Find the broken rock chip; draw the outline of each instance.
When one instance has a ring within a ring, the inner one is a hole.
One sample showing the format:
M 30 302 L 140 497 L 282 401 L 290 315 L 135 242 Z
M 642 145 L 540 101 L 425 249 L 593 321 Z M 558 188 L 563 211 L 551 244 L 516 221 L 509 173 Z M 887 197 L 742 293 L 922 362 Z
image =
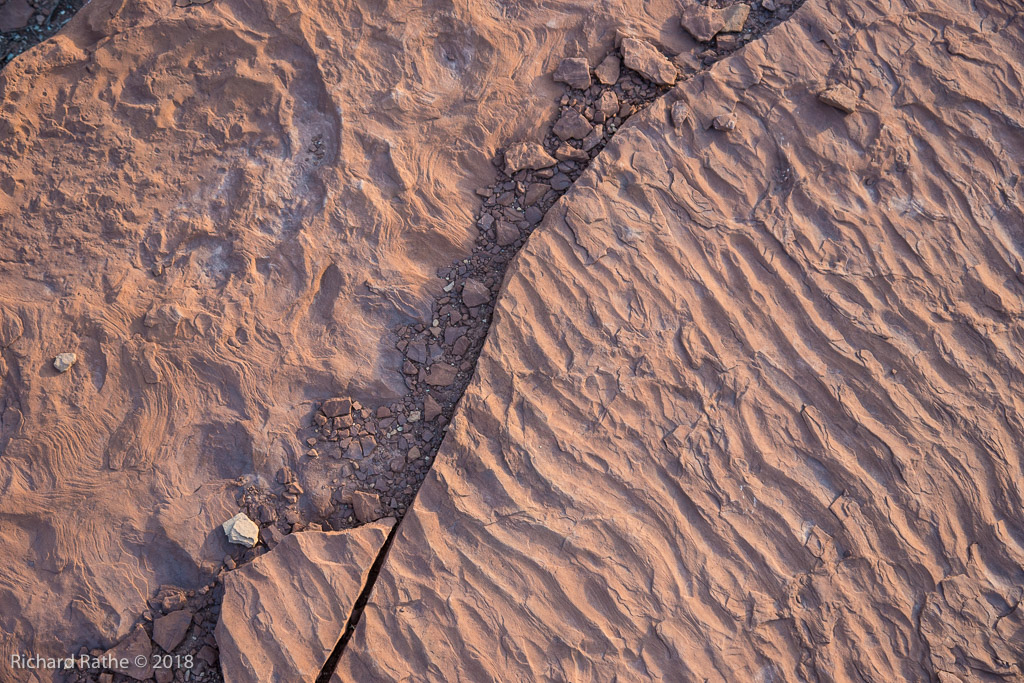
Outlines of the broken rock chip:
M 441 406 L 433 397 L 428 395 L 425 400 L 424 405 L 424 412 L 423 414 L 424 420 L 428 422 L 433 420 L 441 414 L 442 410 Z
M 731 131 L 736 129 L 736 117 L 732 114 L 724 114 L 715 117 L 712 124 L 715 129 L 721 131 Z
M 694 3 L 688 4 L 681 17 L 681 26 L 697 40 L 703 42 L 709 41 L 721 32 L 738 32 L 742 30 L 750 12 L 750 7 L 742 3 L 738 3 L 728 7 L 720 9 Z
M 491 297 L 489 289 L 481 282 L 472 278 L 468 278 L 463 287 L 462 296 L 463 302 L 467 307 L 472 308 L 483 304 L 489 301 Z
M 519 229 L 514 225 L 506 221 L 499 221 L 496 230 L 496 240 L 499 246 L 503 247 L 512 245 L 519 239 L 520 235 Z M 464 300 L 465 302 L 465 293 Z
M 354 513 L 356 518 L 359 522 L 364 524 L 375 521 L 381 518 L 383 512 L 381 508 L 381 502 L 378 494 L 364 491 L 357 491 L 352 493 L 352 504 Z
M 536 170 L 550 167 L 557 163 L 555 159 L 548 154 L 540 144 L 529 142 L 522 142 L 511 145 L 505 152 L 505 160 L 507 171 L 510 175 L 521 170 Z
M 828 87 L 818 95 L 820 101 L 826 104 L 842 111 L 847 114 L 853 113 L 857 110 L 859 102 L 859 97 L 852 89 L 847 86 L 839 84 Z
M 567 58 L 563 59 L 553 76 L 554 80 L 568 84 L 570 87 L 582 90 L 589 88 L 592 83 L 589 64 L 586 58 Z
M 61 373 L 67 372 L 77 361 L 76 353 L 66 352 L 57 355 L 53 361 L 53 365 L 56 370 Z
M 636 71 L 649 80 L 661 85 L 673 85 L 678 77 L 678 71 L 668 58 L 647 41 L 631 37 L 627 37 L 622 39 L 621 48 L 624 62 L 627 67 Z
M 445 387 L 451 385 L 455 380 L 458 371 L 457 367 L 443 363 L 437 363 L 431 366 L 426 376 L 426 380 L 427 384 L 437 387 Z
M 672 123 L 677 132 L 682 130 L 690 114 L 690 109 L 688 105 L 680 100 L 672 104 L 671 113 Z
M 125 667 L 112 667 L 111 670 L 138 681 L 145 681 L 153 676 L 153 668 L 151 659 L 152 649 L 152 642 L 141 624 L 136 626 L 130 635 L 105 653 L 105 656 L 116 663 L 127 663 Z
M 569 108 L 564 111 L 553 127 L 552 132 L 562 140 L 575 139 L 583 139 L 594 130 L 592 126 L 582 114 L 574 109 Z
M 721 10 L 723 18 L 723 26 L 720 32 L 728 32 L 730 33 L 742 31 L 750 12 L 750 6 L 742 3 L 738 3 Z
M 230 543 L 251 547 L 255 546 L 259 539 L 259 527 L 245 514 L 240 512 L 230 519 L 221 525 Z
M 596 104 L 597 110 L 608 116 L 612 116 L 618 112 L 620 105 L 617 95 L 613 90 L 607 90 L 601 95 Z
M 687 3 L 681 16 L 680 22 L 683 28 L 696 40 L 702 42 L 710 41 L 724 26 L 725 22 L 721 10 L 705 6 L 695 2 Z
M 351 411 L 352 403 L 351 398 L 330 398 L 323 402 L 321 409 L 326 417 L 331 418 L 349 415 Z
M 171 652 L 182 642 L 192 622 L 192 613 L 186 609 L 182 609 L 170 613 L 153 621 L 153 641 L 166 652 Z
M 226 683 L 269 681 L 314 680 L 340 638 L 369 572 L 395 521 L 389 518 L 351 530 L 332 532 L 303 532 L 286 536 L 274 549 L 224 576 L 224 598 L 215 634 L 220 651 L 220 665 Z
M 597 78 L 602 84 L 609 85 L 614 85 L 619 79 L 621 68 L 621 62 L 617 55 L 609 54 L 594 71 Z

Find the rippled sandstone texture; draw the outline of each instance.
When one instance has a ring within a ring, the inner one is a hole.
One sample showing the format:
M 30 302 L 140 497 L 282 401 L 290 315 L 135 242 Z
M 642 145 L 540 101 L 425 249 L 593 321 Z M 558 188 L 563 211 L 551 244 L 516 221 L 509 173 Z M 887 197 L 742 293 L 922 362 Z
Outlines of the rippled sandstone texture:
M 335 680 L 715 680 L 1019 680 L 1024 674 L 1024 509 L 1020 444 L 1024 442 L 1024 207 L 1022 201 L 1024 34 L 1019 5 L 995 2 L 808 2 L 786 24 L 669 94 L 626 126 L 535 232 L 510 271 L 483 354 L 431 474 L 399 530 Z M 858 97 L 849 115 L 819 99 L 822 90 L 843 84 Z
M 0 668 L 14 651 L 64 652 L 70 643 L 106 647 L 126 635 L 160 584 L 197 587 L 219 566 L 228 548 L 219 525 L 237 512 L 233 482 L 239 477 L 272 478 L 282 465 L 294 465 L 306 448 L 294 435 L 320 398 L 349 394 L 369 404 L 404 394 L 398 354 L 387 332 L 399 323 L 424 322 L 435 287 L 434 271 L 473 242 L 474 189 L 491 177 L 493 153 L 510 140 L 539 138 L 562 90 L 549 76 L 565 55 L 603 56 L 619 27 L 630 28 L 676 51 L 693 45 L 678 26 L 674 2 L 488 2 L 273 2 L 230 0 L 181 8 L 169 2 L 94 0 L 57 36 L 18 57 L 0 72 L 0 415 L 0 538 Z M 328 505 L 327 481 L 305 485 L 309 507 Z M 50 363 L 61 352 L 76 352 L 77 364 L 59 375 Z
M 314 681 L 340 638 L 372 566 L 394 523 L 392 517 L 354 529 L 334 532 L 305 532 L 290 534 L 271 551 L 224 576 L 225 593 L 216 632 L 221 669 L 225 683 L 298 680 Z

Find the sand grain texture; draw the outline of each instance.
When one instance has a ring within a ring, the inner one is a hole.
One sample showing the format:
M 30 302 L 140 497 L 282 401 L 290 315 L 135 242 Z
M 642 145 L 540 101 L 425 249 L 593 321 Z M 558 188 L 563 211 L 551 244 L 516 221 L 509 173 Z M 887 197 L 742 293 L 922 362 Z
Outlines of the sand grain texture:
M 508 275 L 483 354 L 431 474 L 398 531 L 335 680 L 529 681 L 1020 680 L 1024 674 L 1024 503 L 1021 489 L 1024 434 L 1024 206 L 1022 202 L 1024 31 L 1019 8 L 995 2 L 808 2 L 786 24 L 673 91 L 625 127 L 528 241 Z M 824 87 L 843 83 L 861 98 L 849 115 L 817 99 Z M 732 117 L 733 131 L 715 129 L 718 117 Z

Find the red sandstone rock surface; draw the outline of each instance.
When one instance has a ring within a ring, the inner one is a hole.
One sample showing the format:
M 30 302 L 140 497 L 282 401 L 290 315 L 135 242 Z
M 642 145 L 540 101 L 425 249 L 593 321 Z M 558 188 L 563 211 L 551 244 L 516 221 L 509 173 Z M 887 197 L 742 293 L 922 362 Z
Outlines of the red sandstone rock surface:
M 994 2 L 873 3 L 808 1 L 788 23 L 667 95 L 622 131 L 534 234 L 508 275 L 487 344 L 433 471 L 399 529 L 354 637 L 341 658 L 336 680 L 942 680 L 1020 680 L 1024 675 L 1024 517 L 1021 448 L 1024 437 L 1024 206 L 1021 202 L 1024 116 L 1017 86 L 1024 75 L 1024 24 L 1009 6 Z M 818 94 L 834 84 L 848 88 L 860 102 L 849 115 Z
M 433 273 L 473 241 L 476 188 L 493 176 L 492 158 L 508 140 L 538 138 L 562 88 L 549 75 L 568 51 L 594 57 L 610 48 L 616 27 L 630 26 L 679 47 L 693 44 L 672 25 L 673 2 L 614 2 L 595 10 L 589 1 L 527 2 L 503 9 L 487 3 L 429 6 L 369 2 L 291 3 L 233 0 L 184 7 L 162 2 L 95 0 L 55 37 L 13 60 L 0 73 L 0 325 L 3 330 L 0 456 L 0 611 L 3 621 L 0 661 L 16 650 L 62 649 L 69 643 L 106 647 L 127 634 L 161 584 L 196 588 L 210 579 L 230 550 L 218 526 L 237 512 L 235 481 L 272 482 L 282 466 L 294 466 L 308 450 L 296 435 L 322 399 L 343 394 L 380 404 L 406 391 L 390 329 L 400 323 L 426 322 L 433 296 L 444 285 Z M 329 506 L 332 470 L 303 480 L 303 503 L 311 517 Z M 65 351 L 78 357 L 68 372 L 57 373 L 51 361 Z
M 228 683 L 257 683 L 261 681 L 314 680 L 340 638 L 369 572 L 394 522 L 390 519 L 364 525 L 356 529 L 334 532 L 304 532 L 289 535 L 270 552 L 224 576 L 225 593 L 216 634 L 224 680 Z
M 63 32 L 0 71 L 0 538 L 0 654 L 99 645 L 124 653 L 154 652 L 196 631 L 183 595 L 160 585 L 198 586 L 231 561 L 220 523 L 238 513 L 235 481 L 274 481 L 312 510 L 333 504 L 329 466 L 300 482 L 290 468 L 314 456 L 295 430 L 318 414 L 329 432 L 352 411 L 321 399 L 351 396 L 392 420 L 387 402 L 403 393 L 403 359 L 387 332 L 401 322 L 425 322 L 442 281 L 431 276 L 473 239 L 478 188 L 501 144 L 529 140 L 500 161 L 519 174 L 588 155 L 578 146 L 539 148 L 558 90 L 550 77 L 568 53 L 600 63 L 591 82 L 614 83 L 625 66 L 674 89 L 622 130 L 533 234 L 504 282 L 461 286 L 462 301 L 497 302 L 495 321 L 477 368 L 433 362 L 425 344 L 423 383 L 440 388 L 475 371 L 434 470 L 399 529 L 354 635 L 339 657 L 337 680 L 967 680 L 1024 676 L 1024 504 L 1021 493 L 1024 218 L 1021 184 L 1024 28 L 1012 7 L 995 2 L 843 3 L 809 0 L 787 24 L 691 79 L 695 63 L 739 45 L 729 17 L 668 3 L 528 3 L 421 8 L 354 2 L 292 5 L 236 0 L 187 7 L 95 0 Z M 237 570 L 239 578 L 268 567 L 266 595 L 294 593 L 296 606 L 334 591 L 339 601 L 323 629 L 293 613 L 288 621 L 318 652 L 303 658 L 304 678 L 331 647 L 385 532 L 337 568 L 340 552 L 293 548 L 332 535 L 309 531 L 283 540 L 266 529 L 272 551 Z M 290 660 L 278 627 L 242 634 L 241 616 L 273 611 L 228 599 L 221 664 L 256 677 Z M 376 493 L 346 491 L 360 523 L 384 513 Z M 589 136 L 592 119 L 562 110 L 555 137 Z M 655 39 L 669 54 L 627 38 L 608 62 L 615 27 Z M 148 632 L 136 622 L 154 593 L 166 611 Z M 504 247 L 519 242 L 508 222 L 496 222 L 493 237 Z M 558 79 L 583 85 L 578 62 L 566 64 Z M 363 436 L 347 444 L 363 458 L 377 443 Z M 241 663 L 261 643 L 267 660 Z

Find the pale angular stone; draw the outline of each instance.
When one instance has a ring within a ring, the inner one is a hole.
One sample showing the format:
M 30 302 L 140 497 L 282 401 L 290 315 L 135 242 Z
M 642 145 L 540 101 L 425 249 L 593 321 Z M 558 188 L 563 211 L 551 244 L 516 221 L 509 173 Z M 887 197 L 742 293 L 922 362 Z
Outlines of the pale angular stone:
M 230 543 L 251 547 L 255 546 L 259 539 L 259 528 L 248 516 L 241 512 L 222 524 L 222 527 Z

